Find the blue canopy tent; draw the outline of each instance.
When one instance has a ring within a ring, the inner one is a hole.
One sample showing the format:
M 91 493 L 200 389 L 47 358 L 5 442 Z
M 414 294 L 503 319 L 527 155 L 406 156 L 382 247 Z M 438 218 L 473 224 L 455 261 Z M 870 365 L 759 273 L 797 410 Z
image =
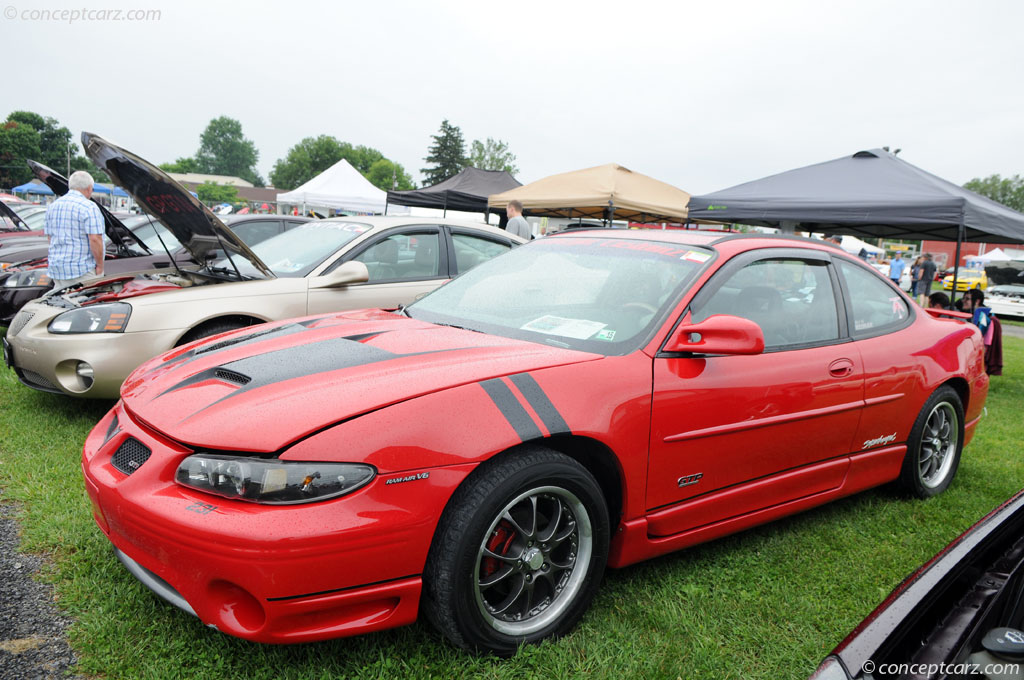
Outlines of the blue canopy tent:
M 14 193 L 19 193 L 43 195 L 52 195 L 55 193 L 43 183 L 29 182 L 28 183 L 15 187 L 11 191 Z
M 93 187 L 93 192 L 99 194 L 111 194 L 112 192 L 111 188 L 98 183 L 95 183 Z

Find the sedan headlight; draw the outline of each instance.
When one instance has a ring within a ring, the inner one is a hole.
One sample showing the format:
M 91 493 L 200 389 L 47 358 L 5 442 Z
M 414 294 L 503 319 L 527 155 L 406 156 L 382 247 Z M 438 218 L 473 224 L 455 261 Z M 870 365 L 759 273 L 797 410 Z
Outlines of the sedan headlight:
M 3 283 L 4 287 L 20 287 L 45 286 L 51 283 L 51 279 L 46 268 L 41 268 L 25 271 L 15 272 L 8 276 Z
M 56 334 L 73 334 L 107 332 L 123 332 L 127 324 L 131 311 L 131 306 L 126 303 L 108 303 L 79 308 L 62 313 L 53 319 L 48 326 L 48 332 Z
M 182 461 L 176 472 L 176 481 L 183 485 L 228 498 L 267 504 L 295 504 L 319 501 L 347 494 L 368 483 L 376 475 L 373 467 L 360 464 L 269 460 L 196 453 Z

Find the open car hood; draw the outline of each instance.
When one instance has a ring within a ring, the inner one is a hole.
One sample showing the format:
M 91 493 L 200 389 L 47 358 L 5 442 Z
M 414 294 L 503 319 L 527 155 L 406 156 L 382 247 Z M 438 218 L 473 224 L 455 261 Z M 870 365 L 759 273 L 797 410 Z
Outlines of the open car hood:
M 178 441 L 194 446 L 223 450 L 273 452 L 333 424 L 430 393 L 506 375 L 602 358 L 598 355 L 426 323 L 379 310 L 362 310 L 256 326 L 218 339 L 178 349 L 143 364 L 124 383 L 120 392 L 127 409 L 149 426 Z
M 96 134 L 82 132 L 82 144 L 89 158 L 132 196 L 147 212 L 160 220 L 201 265 L 217 251 L 233 258 L 242 257 L 267 278 L 276 278 L 271 270 L 220 220 L 194 196 L 164 172 L 143 159 Z
M 99 208 L 103 217 L 106 234 L 118 249 L 118 253 L 122 256 L 129 256 L 133 253 L 126 245 L 126 238 L 130 241 L 134 240 L 131 233 L 123 223 L 106 209 L 101 203 L 92 199 Z M 57 196 L 64 196 L 69 190 L 68 180 L 63 175 L 43 164 L 32 160 L 27 160 L 27 164 L 37 178 L 44 182 Z M 138 245 L 148 253 L 149 249 L 139 241 Z
M 18 233 L 32 231 L 30 227 L 26 224 L 22 218 L 5 203 L 0 200 L 0 216 L 8 218 L 15 224 Z M 0 221 L 0 231 L 6 232 L 7 230 L 3 228 L 3 223 Z
M 1001 261 L 988 264 L 984 267 L 990 285 L 1024 285 L 1024 261 Z

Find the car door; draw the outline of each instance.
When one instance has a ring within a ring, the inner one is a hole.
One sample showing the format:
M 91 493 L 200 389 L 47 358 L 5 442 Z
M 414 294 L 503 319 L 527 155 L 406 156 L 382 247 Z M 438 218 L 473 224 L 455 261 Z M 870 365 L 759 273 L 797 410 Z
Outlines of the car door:
M 310 289 L 308 300 L 309 314 L 349 309 L 370 308 L 395 309 L 401 305 L 408 304 L 448 280 L 448 246 L 441 229 L 434 225 L 419 225 L 388 230 L 368 240 L 340 259 L 324 273 L 328 273 L 344 262 L 355 260 L 365 263 L 370 279 L 364 283 L 347 285 L 339 288 Z
M 838 272 L 843 280 L 849 314 L 849 326 L 864 365 L 866 406 L 851 448 L 855 452 L 903 443 L 922 404 L 912 402 L 914 398 L 921 399 L 920 381 L 920 338 L 908 331 L 912 321 L 912 308 L 908 301 L 888 283 L 856 263 L 836 258 Z
M 491 235 L 473 231 L 469 229 L 452 226 L 447 228 L 450 241 L 449 259 L 450 273 L 452 277 L 456 276 L 492 258 L 510 251 L 513 244 L 510 240 Z
M 720 313 L 755 320 L 765 335 L 765 352 L 753 356 L 659 355 L 654 360 L 652 418 L 647 503 L 653 509 L 691 501 L 649 525 L 653 535 L 665 535 L 838 487 L 845 476 L 852 433 L 856 430 L 863 402 L 863 370 L 858 352 L 848 337 L 843 298 L 828 254 L 789 249 L 750 252 L 733 259 L 697 294 L 686 315 L 695 323 Z

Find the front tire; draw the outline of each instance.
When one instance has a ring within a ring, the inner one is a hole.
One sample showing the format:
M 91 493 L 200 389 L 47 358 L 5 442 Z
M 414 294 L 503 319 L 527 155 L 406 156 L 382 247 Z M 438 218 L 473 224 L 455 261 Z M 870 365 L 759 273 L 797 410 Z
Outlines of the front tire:
M 424 611 L 431 622 L 453 643 L 463 648 L 505 656 L 514 654 L 520 645 L 565 635 L 586 612 L 599 586 L 607 559 L 609 538 L 608 512 L 601 490 L 593 476 L 575 460 L 546 448 L 534 447 L 485 463 L 457 490 L 441 520 L 430 551 L 424 577 Z
M 964 413 L 962 403 L 957 392 L 947 385 L 939 388 L 931 395 L 919 414 L 911 432 L 899 482 L 901 487 L 908 493 L 921 498 L 929 498 L 942 492 L 950 485 L 958 469 L 964 441 Z

